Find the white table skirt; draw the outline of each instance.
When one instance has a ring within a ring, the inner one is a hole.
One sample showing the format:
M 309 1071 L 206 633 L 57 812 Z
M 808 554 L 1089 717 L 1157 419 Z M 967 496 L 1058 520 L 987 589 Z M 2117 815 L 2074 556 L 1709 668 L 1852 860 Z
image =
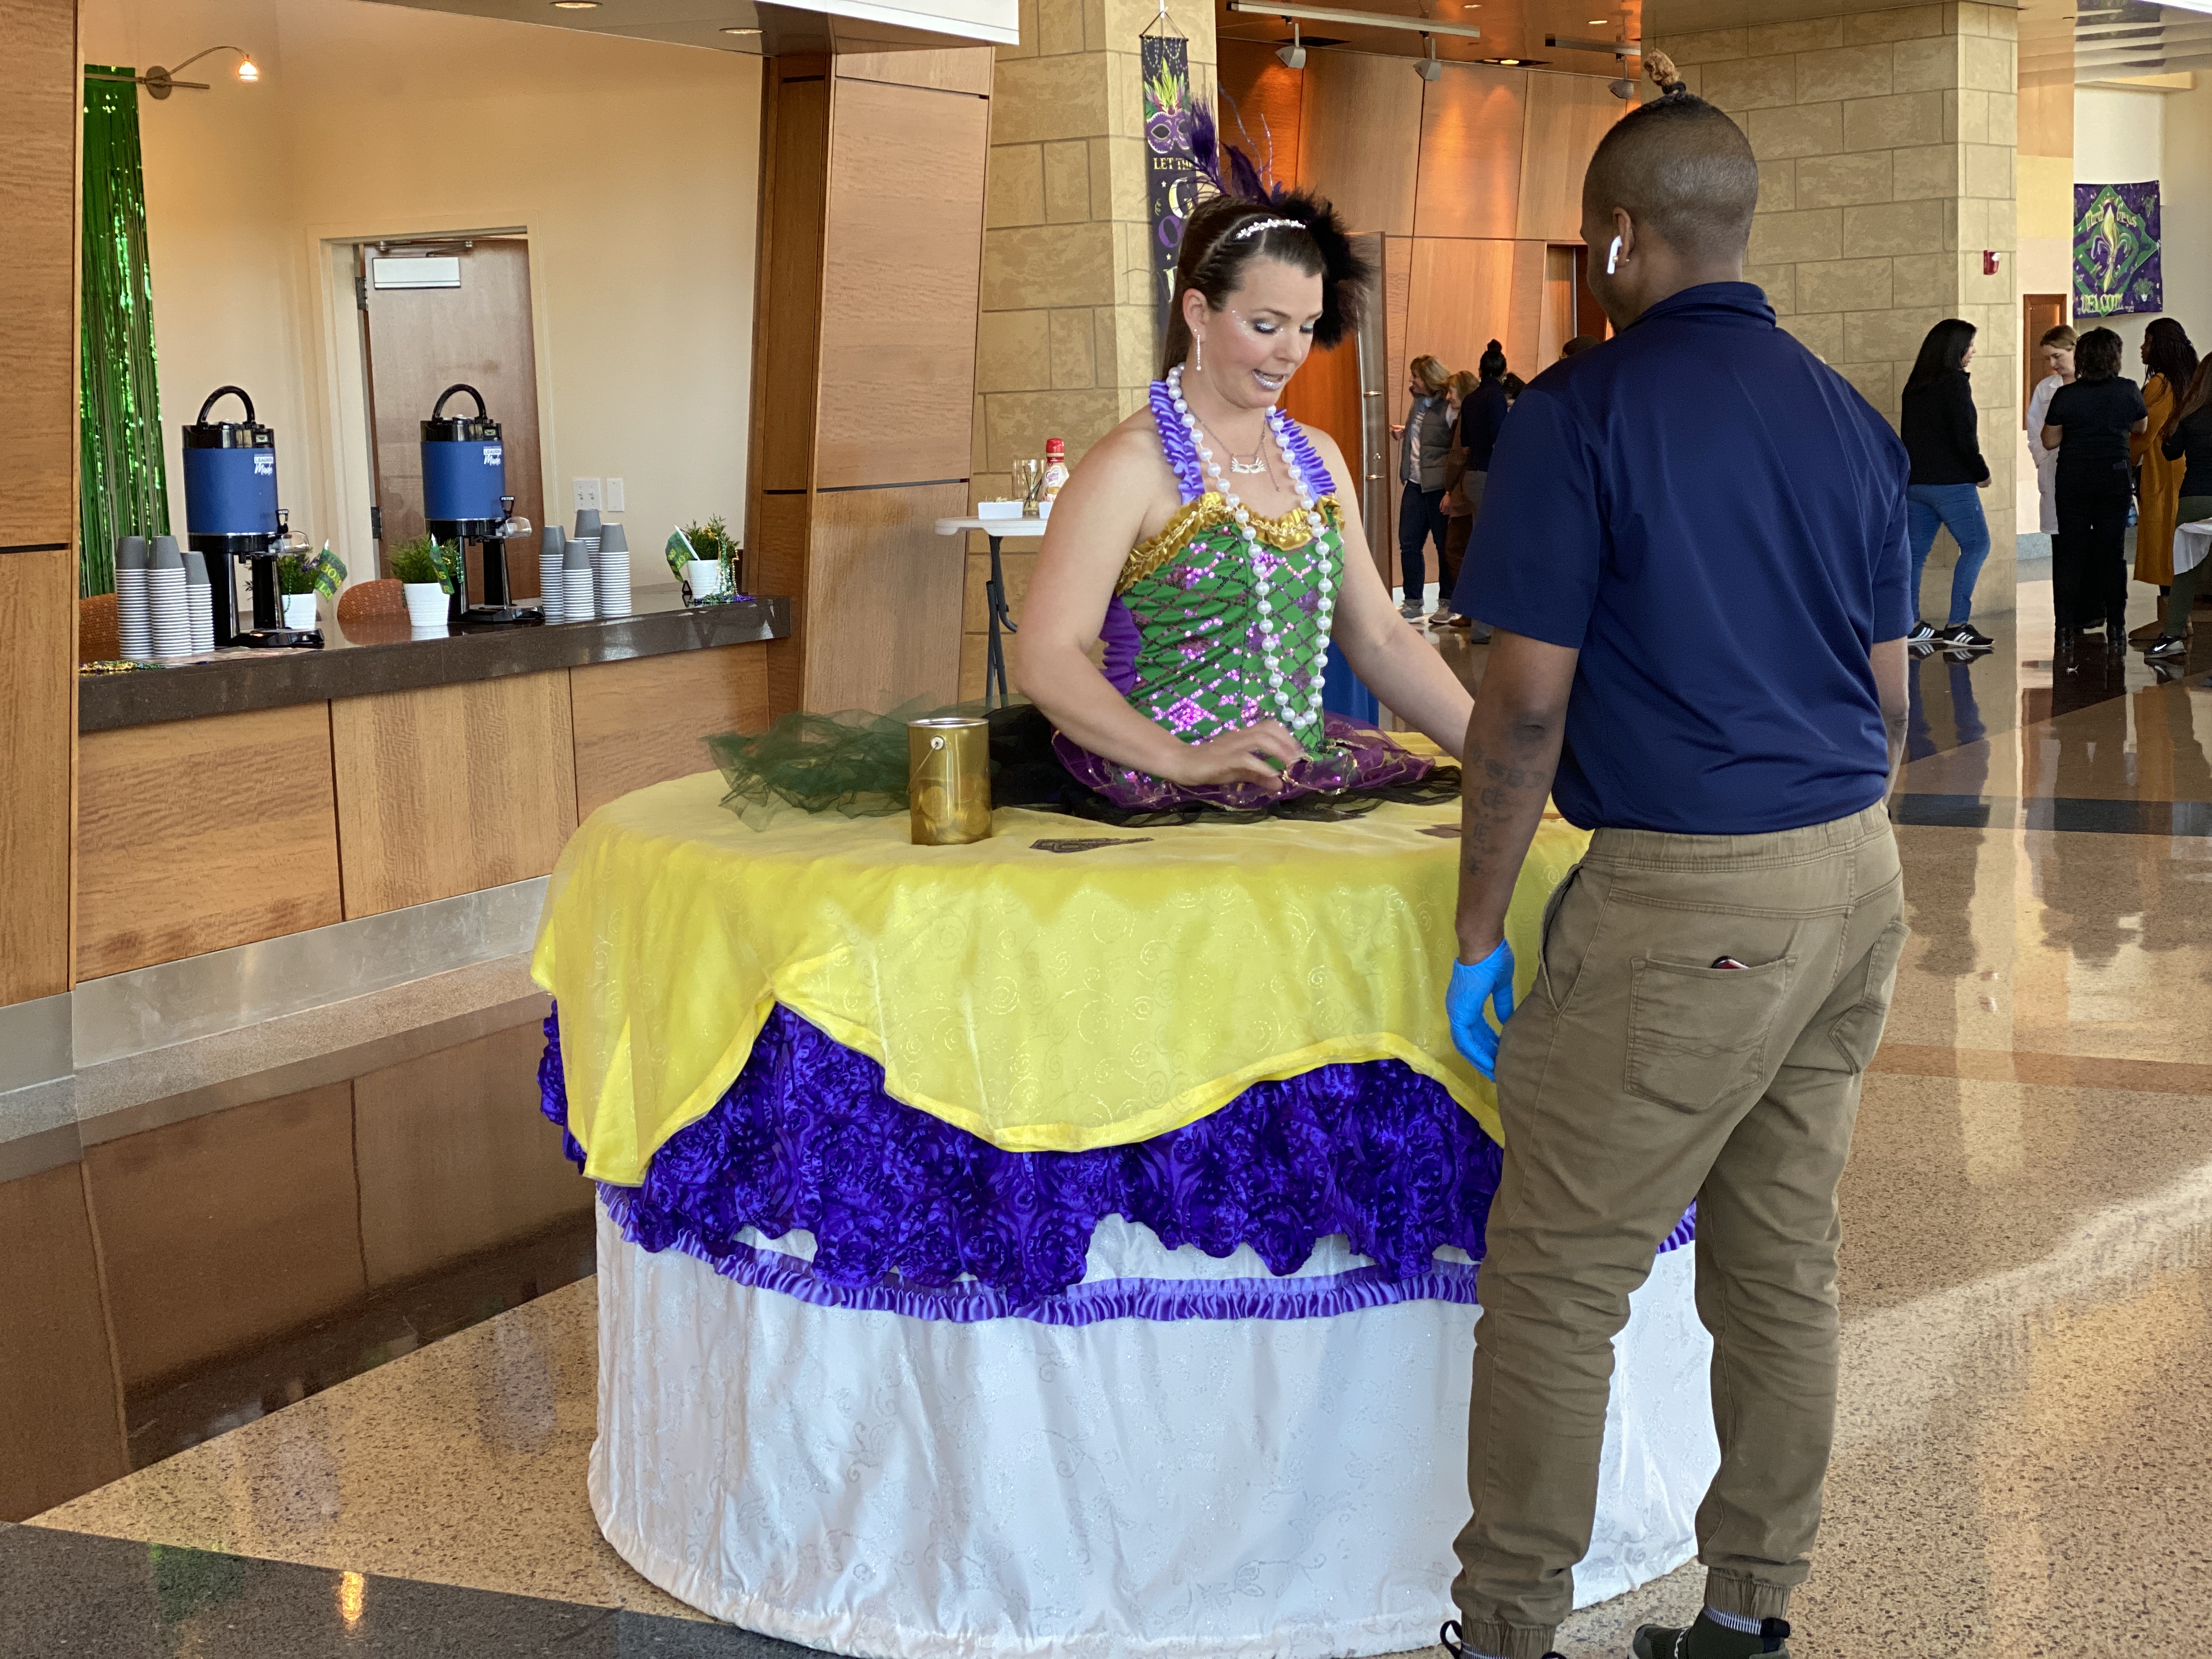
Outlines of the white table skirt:
M 1474 1308 L 1423 1300 L 1305 1320 L 1107 1320 L 1072 1328 L 1011 1317 L 964 1324 L 825 1307 L 737 1284 L 681 1251 L 648 1254 L 626 1241 L 602 1211 L 599 1230 L 599 1418 L 588 1484 L 595 1514 L 608 1540 L 643 1576 L 696 1608 L 744 1626 L 840 1654 L 940 1659 L 988 1655 L 1081 1659 L 1231 1655 L 1309 1659 L 1426 1648 L 1449 1608 L 1453 1538 L 1468 1515 L 1464 1450 Z M 1707 1392 L 1711 1344 L 1694 1312 L 1692 1245 L 1661 1255 L 1618 1342 L 1593 1548 L 1576 1574 L 1577 1606 L 1624 1593 L 1691 1558 L 1693 1512 L 1718 1462 Z M 1218 1262 L 1192 1249 L 1168 1252 L 1146 1229 L 1109 1219 L 1094 1240 L 1091 1278 L 1213 1279 L 1266 1273 L 1248 1249 Z M 1356 1262 L 1340 1241 L 1316 1273 Z

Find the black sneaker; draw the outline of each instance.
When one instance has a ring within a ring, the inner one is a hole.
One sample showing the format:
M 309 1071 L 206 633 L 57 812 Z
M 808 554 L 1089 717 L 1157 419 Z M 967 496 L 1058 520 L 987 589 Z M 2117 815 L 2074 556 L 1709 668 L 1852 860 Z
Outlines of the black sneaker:
M 1915 623 L 1905 637 L 1910 642 L 1923 642 L 1933 641 L 1936 636 L 1936 630 L 1932 624 L 1923 619 L 1916 619 Z
M 2185 658 L 2189 649 L 2189 641 L 2183 637 L 2162 636 L 2145 648 L 2143 654 L 2148 661 L 2157 661 Z
M 1454 1659 L 1462 1659 L 1465 1650 L 1462 1638 L 1462 1626 L 1457 1620 L 1447 1620 L 1440 1627 L 1438 1642 Z M 1543 1659 L 1565 1659 L 1565 1656 L 1554 1650 L 1546 1654 Z
M 1935 641 L 1943 646 L 1975 650 L 1986 650 L 1993 646 L 1993 640 L 1973 629 L 1970 623 L 1960 622 L 1934 634 Z
M 1762 1631 L 1758 1636 L 1732 1631 L 1711 1620 L 1701 1612 L 1693 1625 L 1686 1628 L 1644 1626 L 1638 1630 L 1631 1650 L 1632 1659 L 1753 1659 L 1759 1656 L 1778 1656 L 1779 1659 L 1790 1659 L 1787 1641 L 1791 1627 L 1786 1620 L 1771 1617 L 1762 1620 Z

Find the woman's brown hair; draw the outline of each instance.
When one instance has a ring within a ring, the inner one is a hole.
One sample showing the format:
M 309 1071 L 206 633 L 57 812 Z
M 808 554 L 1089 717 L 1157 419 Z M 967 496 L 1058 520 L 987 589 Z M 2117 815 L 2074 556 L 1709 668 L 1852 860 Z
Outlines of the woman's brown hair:
M 2208 357 L 2199 362 L 2184 394 L 2178 399 L 2174 409 L 2162 426 L 2160 438 L 2171 436 L 2183 421 L 2212 404 L 2212 357 Z
M 1265 202 L 1232 195 L 1214 195 L 1197 207 L 1186 225 L 1176 263 L 1175 293 L 1163 347 L 1161 375 L 1188 359 L 1193 338 L 1183 310 L 1184 294 L 1195 289 L 1212 311 L 1219 311 L 1241 283 L 1249 264 L 1264 254 L 1322 279 L 1322 313 L 1313 326 L 1314 343 L 1322 349 L 1333 346 L 1358 322 L 1372 275 L 1371 264 L 1352 244 L 1332 205 L 1304 191 L 1292 191 Z
M 2057 346 L 2070 351 L 2076 349 L 2080 339 L 2075 331 L 2069 325 L 2062 324 L 2045 331 L 2038 342 L 2039 349 L 2047 349 Z

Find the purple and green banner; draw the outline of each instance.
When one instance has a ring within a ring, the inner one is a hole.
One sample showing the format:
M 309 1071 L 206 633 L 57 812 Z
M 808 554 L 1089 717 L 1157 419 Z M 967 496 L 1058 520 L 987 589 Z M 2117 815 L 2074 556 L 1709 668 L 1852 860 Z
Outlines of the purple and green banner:
M 1152 235 L 1150 266 L 1159 327 L 1164 337 L 1174 296 L 1174 273 L 1185 225 L 1196 204 L 1197 173 L 1192 146 L 1194 106 L 1190 91 L 1187 40 L 1171 36 L 1146 34 L 1139 39 L 1146 153 L 1146 185 Z
M 2075 184 L 2073 254 L 2074 313 L 2077 319 L 2162 312 L 2160 182 L 2153 180 L 2135 184 Z

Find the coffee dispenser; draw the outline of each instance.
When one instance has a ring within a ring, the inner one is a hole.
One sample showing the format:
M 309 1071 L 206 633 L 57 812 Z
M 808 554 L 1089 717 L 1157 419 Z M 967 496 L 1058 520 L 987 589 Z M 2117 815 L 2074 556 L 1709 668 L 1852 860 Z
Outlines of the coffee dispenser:
M 452 600 L 452 620 L 473 623 L 520 623 L 542 621 L 541 613 L 511 603 L 505 551 L 506 539 L 529 533 L 530 524 L 513 515 L 514 497 L 505 491 L 504 449 L 500 423 L 489 418 L 481 392 L 466 383 L 455 383 L 440 394 L 430 417 L 421 423 L 421 453 L 426 532 L 441 541 L 453 540 L 462 548 L 462 579 Z M 484 605 L 470 608 L 466 602 L 467 544 L 480 544 Z M 466 392 L 476 404 L 474 416 L 447 416 L 446 404 L 456 393 Z
M 195 422 L 182 428 L 188 546 L 205 556 L 212 598 L 215 647 L 289 648 L 320 647 L 321 632 L 282 628 L 276 564 L 280 555 L 305 548 L 289 529 L 286 510 L 279 506 L 273 431 L 256 421 L 252 398 L 241 387 L 224 385 L 208 395 Z M 240 558 L 250 562 L 253 628 L 237 629 L 232 560 Z M 235 396 L 244 408 L 244 421 L 210 421 L 210 410 L 225 396 Z

